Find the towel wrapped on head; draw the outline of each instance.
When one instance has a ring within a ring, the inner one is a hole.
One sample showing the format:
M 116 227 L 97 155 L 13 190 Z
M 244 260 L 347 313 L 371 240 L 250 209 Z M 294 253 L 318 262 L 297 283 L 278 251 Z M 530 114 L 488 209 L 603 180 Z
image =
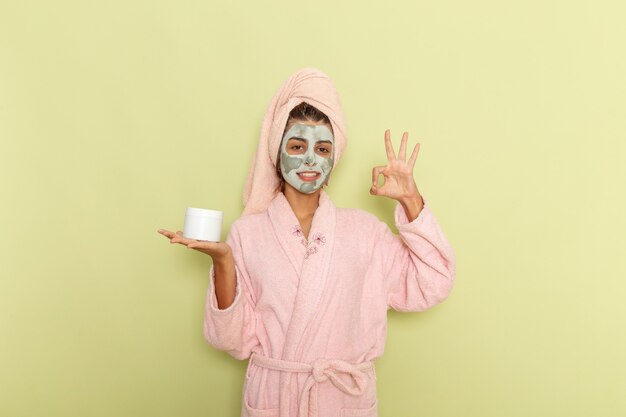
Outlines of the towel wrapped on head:
M 266 111 L 262 124 L 258 146 L 252 161 L 243 194 L 244 209 L 243 215 L 263 212 L 279 191 L 278 186 L 281 180 L 277 173 L 277 158 L 283 135 L 291 110 L 302 102 L 310 104 L 325 114 L 330 119 L 334 140 L 334 165 L 336 165 L 344 150 L 347 142 L 347 135 L 343 113 L 338 93 L 333 83 L 325 73 L 315 68 L 303 68 L 292 74 L 283 84 L 272 99 Z

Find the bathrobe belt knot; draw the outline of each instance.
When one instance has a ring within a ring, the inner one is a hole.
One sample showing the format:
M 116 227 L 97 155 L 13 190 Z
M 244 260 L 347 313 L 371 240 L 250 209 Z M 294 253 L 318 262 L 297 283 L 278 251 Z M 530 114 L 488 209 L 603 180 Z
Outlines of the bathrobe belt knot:
M 365 372 L 373 367 L 374 363 L 370 361 L 354 364 L 338 359 L 317 359 L 310 364 L 306 363 L 287 361 L 263 356 L 253 352 L 250 360 L 255 364 L 270 369 L 287 372 L 302 372 L 311 373 L 305 384 L 300 400 L 300 405 L 298 417 L 318 417 L 318 384 L 330 380 L 334 386 L 345 393 L 354 396 L 360 396 L 365 392 L 369 380 Z M 339 373 L 348 374 L 355 384 L 347 384 L 339 377 Z

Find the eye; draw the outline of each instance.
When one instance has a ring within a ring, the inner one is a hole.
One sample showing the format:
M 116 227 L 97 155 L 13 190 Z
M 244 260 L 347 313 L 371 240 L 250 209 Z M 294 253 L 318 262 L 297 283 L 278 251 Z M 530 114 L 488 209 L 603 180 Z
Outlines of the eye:
M 318 147 L 318 151 L 321 151 L 323 153 L 328 153 L 329 151 L 329 149 L 325 147 Z
M 289 147 L 291 148 L 290 149 L 298 150 L 303 147 L 300 145 L 293 145 Z

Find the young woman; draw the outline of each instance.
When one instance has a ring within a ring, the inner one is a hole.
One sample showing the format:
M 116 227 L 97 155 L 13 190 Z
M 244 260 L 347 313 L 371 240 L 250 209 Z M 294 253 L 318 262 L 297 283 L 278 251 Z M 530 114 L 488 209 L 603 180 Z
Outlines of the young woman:
M 451 291 L 455 275 L 455 255 L 414 181 L 413 172 L 419 149 L 417 143 L 407 160 L 408 133 L 404 133 L 396 156 L 388 129 L 384 136 L 388 162 L 386 166 L 373 167 L 370 194 L 396 199 L 395 221 L 399 236 L 375 216 L 362 210 L 335 207 L 323 188 L 346 145 L 345 126 L 337 92 L 327 75 L 315 68 L 304 68 L 293 74 L 275 95 L 266 113 L 256 154 L 251 167 L 244 192 L 245 213 L 232 224 L 226 242 L 206 242 L 183 238 L 182 232 L 158 231 L 174 242 L 212 256 L 203 333 L 211 345 L 241 360 L 249 358 L 242 395 L 242 417 L 377 416 L 375 359 L 383 354 L 386 337 L 387 311 L 423 311 L 443 301 Z M 378 177 L 383 174 L 385 184 L 377 187 Z

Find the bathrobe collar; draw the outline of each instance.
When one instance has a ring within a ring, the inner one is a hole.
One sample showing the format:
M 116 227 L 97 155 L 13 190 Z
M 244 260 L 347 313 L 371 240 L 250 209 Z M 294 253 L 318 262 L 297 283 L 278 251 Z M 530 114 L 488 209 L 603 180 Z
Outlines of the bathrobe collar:
M 297 218 L 284 194 L 280 191 L 269 205 L 267 212 L 278 240 L 289 261 L 299 277 L 298 288 L 293 311 L 287 332 L 282 354 L 282 360 L 298 360 L 301 355 L 300 343 L 304 336 L 309 323 L 320 308 L 320 303 L 325 289 L 332 257 L 335 234 L 336 218 L 336 209 L 329 197 L 322 188 L 319 198 L 319 204 L 314 214 L 308 239 L 305 238 Z
M 318 258 L 324 257 L 324 253 L 328 254 L 329 251 L 325 250 L 328 240 L 331 232 L 334 237 L 335 215 L 335 206 L 325 192 L 321 189 L 319 199 L 319 204 L 314 214 L 308 238 L 305 238 L 304 233 L 297 218 L 284 194 L 279 191 L 268 207 L 268 214 L 278 240 L 282 248 L 297 274 L 300 275 L 305 262 L 311 262 Z

